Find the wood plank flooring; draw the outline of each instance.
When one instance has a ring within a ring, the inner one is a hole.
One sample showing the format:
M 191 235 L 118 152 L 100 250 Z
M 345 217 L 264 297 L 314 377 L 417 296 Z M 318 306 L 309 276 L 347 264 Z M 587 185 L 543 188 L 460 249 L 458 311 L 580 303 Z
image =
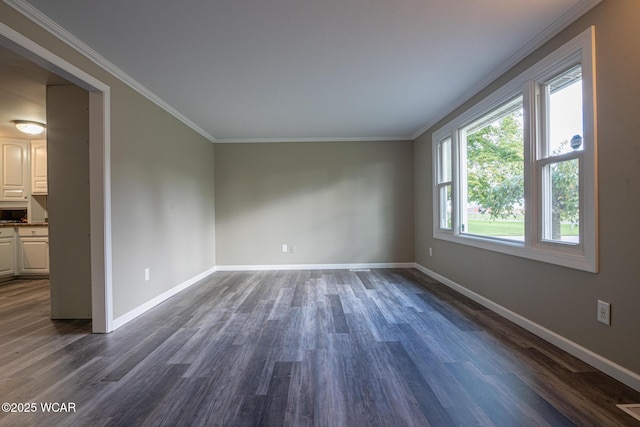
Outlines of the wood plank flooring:
M 526 426 L 632 426 L 640 423 L 614 405 L 621 403 L 640 403 L 640 394 L 413 269 L 382 269 L 367 271 L 218 272 L 109 335 L 91 334 L 88 321 L 49 321 L 48 281 L 19 281 L 0 285 L 0 401 L 21 404 L 36 403 L 35 413 L 0 413 L 0 425 L 125 426 Z M 67 412 L 44 412 L 41 403 L 66 403 Z

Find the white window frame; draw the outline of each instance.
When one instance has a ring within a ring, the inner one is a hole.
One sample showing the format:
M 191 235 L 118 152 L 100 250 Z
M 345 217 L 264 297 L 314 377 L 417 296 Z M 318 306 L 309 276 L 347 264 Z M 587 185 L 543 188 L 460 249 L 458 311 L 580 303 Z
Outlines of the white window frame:
M 453 211 L 451 214 L 451 227 L 445 227 L 441 224 L 448 222 L 448 205 L 442 205 L 442 190 L 450 188 L 452 204 L 453 204 L 453 189 L 454 173 L 452 168 L 453 150 L 453 142 L 451 136 L 447 136 L 435 144 L 435 151 L 437 167 L 435 171 L 435 190 L 439 208 L 437 229 L 447 232 L 451 232 L 453 228 Z M 445 158 L 450 162 L 446 169 L 449 170 L 449 175 L 448 179 L 443 178 L 443 169 L 445 169 L 441 163 L 443 159 L 441 148 L 444 142 L 449 141 L 450 152 Z
M 432 136 L 433 182 L 433 234 L 435 238 L 594 273 L 598 271 L 597 139 L 596 116 L 595 30 L 591 27 L 498 89 L 478 103 L 434 132 Z M 461 138 L 461 129 L 519 94 L 523 96 L 524 143 L 525 238 L 523 242 L 466 234 L 461 231 L 462 211 L 465 202 L 462 198 L 464 190 L 461 186 L 465 165 L 461 164 L 461 150 L 465 150 Z M 581 151 L 555 157 L 552 161 L 542 155 L 543 140 L 545 133 L 538 88 L 549 79 L 578 64 L 582 66 L 583 110 L 583 147 Z M 579 219 L 580 242 L 576 244 L 543 239 L 543 195 L 542 170 L 545 164 L 554 163 L 564 158 L 578 159 L 580 163 L 580 194 Z M 442 184 L 439 180 L 439 144 L 451 137 L 452 179 L 452 229 L 441 228 L 440 188 Z

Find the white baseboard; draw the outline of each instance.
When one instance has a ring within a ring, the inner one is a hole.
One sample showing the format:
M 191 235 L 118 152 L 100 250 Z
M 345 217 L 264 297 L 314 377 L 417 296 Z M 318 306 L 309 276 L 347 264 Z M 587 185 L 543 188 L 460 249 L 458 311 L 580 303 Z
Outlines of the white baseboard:
M 149 301 L 141 305 L 121 316 L 113 320 L 113 331 L 141 315 L 152 308 L 203 279 L 217 271 L 217 267 L 213 267 L 168 290 Z
M 415 268 L 491 310 L 556 346 L 569 353 L 608 375 L 640 392 L 640 375 L 564 337 L 516 313 L 482 296 L 447 278 L 419 264 L 414 264 Z
M 299 264 L 277 265 L 222 265 L 216 267 L 217 271 L 255 271 L 262 270 L 266 271 L 281 270 L 330 270 L 353 269 L 359 269 L 396 268 L 414 268 L 416 263 L 356 263 L 354 264 Z

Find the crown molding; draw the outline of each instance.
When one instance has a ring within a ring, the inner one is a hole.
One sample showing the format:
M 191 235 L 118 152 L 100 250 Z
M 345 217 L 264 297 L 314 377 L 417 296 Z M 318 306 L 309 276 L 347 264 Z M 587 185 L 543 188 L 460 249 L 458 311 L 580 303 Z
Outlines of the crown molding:
M 443 109 L 443 113 L 428 122 L 416 132 L 411 135 L 410 139 L 415 140 L 428 130 L 450 114 L 457 108 L 501 76 L 540 47 L 604 0 L 582 0 L 521 48 L 501 65 L 475 85 L 464 95 L 458 98 Z
M 212 142 L 216 142 L 215 138 L 203 129 L 190 120 L 144 86 L 83 42 L 25 0 L 2 0 L 8 5 L 57 38 L 124 83 L 164 110 L 201 135 Z
M 252 143 L 278 143 L 307 142 L 363 142 L 386 141 L 413 141 L 413 138 L 409 136 L 405 136 L 401 137 L 335 137 L 321 138 L 323 137 L 313 138 L 304 137 L 298 138 L 226 138 L 218 139 L 214 142 L 217 144 L 229 144 Z

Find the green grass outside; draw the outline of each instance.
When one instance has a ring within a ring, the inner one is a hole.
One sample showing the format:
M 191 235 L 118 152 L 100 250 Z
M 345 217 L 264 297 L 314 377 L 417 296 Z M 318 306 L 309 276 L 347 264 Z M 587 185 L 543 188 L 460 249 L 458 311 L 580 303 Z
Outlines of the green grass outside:
M 468 233 L 489 236 L 524 236 L 524 223 L 517 221 L 499 221 L 473 220 L 469 219 L 468 222 Z M 570 224 L 561 224 L 561 232 L 562 236 L 578 236 L 578 229 L 577 225 L 572 228 Z

